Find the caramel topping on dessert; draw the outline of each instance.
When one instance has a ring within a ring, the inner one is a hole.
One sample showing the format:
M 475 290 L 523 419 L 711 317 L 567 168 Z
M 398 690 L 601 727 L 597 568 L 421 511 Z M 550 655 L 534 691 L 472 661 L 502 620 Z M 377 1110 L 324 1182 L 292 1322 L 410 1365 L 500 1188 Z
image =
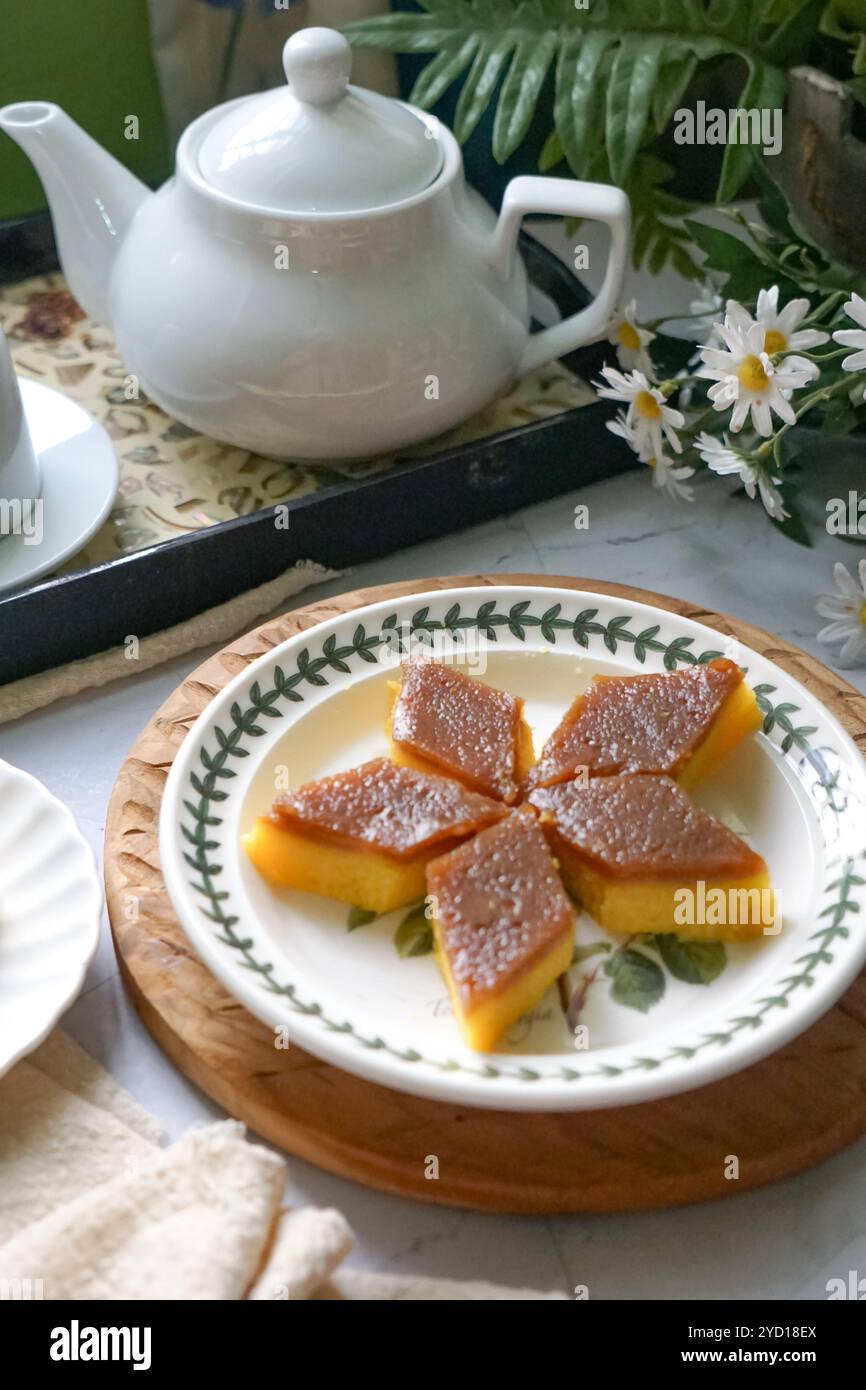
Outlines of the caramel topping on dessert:
M 391 721 L 391 736 L 398 757 L 404 753 L 427 762 L 433 769 L 458 778 L 477 791 L 511 802 L 516 800 L 525 765 L 531 761 L 531 739 L 522 718 L 523 702 L 519 698 L 492 688 L 448 666 L 422 658 L 404 664 L 401 688 L 395 699 Z
M 517 811 L 448 855 L 433 861 L 427 869 L 427 886 L 436 904 L 435 927 L 438 946 L 444 958 L 451 990 L 462 1013 L 469 1013 L 490 996 L 503 996 L 551 958 L 553 973 L 547 972 L 538 992 L 542 993 L 569 961 L 575 912 L 561 884 L 545 838 L 533 815 Z M 516 1017 L 531 1005 L 522 998 Z
M 742 683 L 742 673 L 733 662 L 720 658 L 670 674 L 653 674 L 631 677 L 596 677 L 586 692 L 577 698 L 545 744 L 539 761 L 526 778 L 529 789 L 566 780 L 585 767 L 588 776 L 643 773 L 678 775 L 708 733 L 726 701 Z M 741 733 L 750 732 L 755 725 L 747 713 Z M 726 743 L 738 741 L 732 736 Z
M 459 782 L 396 765 L 387 758 L 377 758 L 354 769 L 309 783 L 278 798 L 269 817 L 276 825 L 347 846 L 366 847 L 397 859 L 407 859 L 438 843 L 468 835 L 497 821 L 506 813 L 503 805 L 461 786 Z
M 724 879 L 765 873 L 765 861 L 728 828 L 700 807 L 669 777 L 639 774 L 627 777 L 591 778 L 585 785 L 573 781 L 534 791 L 529 799 L 552 832 L 553 850 L 577 859 L 609 878 L 653 880 Z

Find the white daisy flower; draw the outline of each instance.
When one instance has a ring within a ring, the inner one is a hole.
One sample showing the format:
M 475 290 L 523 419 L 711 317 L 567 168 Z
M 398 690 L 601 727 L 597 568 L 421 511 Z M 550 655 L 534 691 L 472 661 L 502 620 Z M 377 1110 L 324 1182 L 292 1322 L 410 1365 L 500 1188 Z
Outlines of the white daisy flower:
M 656 456 L 645 457 L 633 427 L 629 425 L 625 412 L 619 412 L 614 420 L 607 422 L 607 428 L 613 433 L 624 439 L 642 461 L 648 464 L 653 470 L 653 484 L 656 489 L 664 491 L 673 498 L 690 502 L 693 500 L 693 488 L 685 484 L 684 480 L 692 476 L 695 470 L 688 466 L 677 466 L 661 452 Z
M 655 339 L 656 334 L 639 326 L 635 321 L 636 311 L 636 302 L 633 298 L 623 311 L 621 319 L 614 326 L 608 340 L 616 349 L 618 362 L 624 370 L 639 370 L 651 379 L 654 371 L 652 360 L 646 348 Z
M 682 445 L 676 433 L 685 423 L 685 418 L 681 412 L 668 405 L 661 390 L 651 385 L 644 374 L 638 370 L 624 375 L 612 367 L 604 366 L 601 373 L 608 385 L 594 383 L 600 397 L 625 402 L 629 406 L 624 420 L 636 439 L 635 450 L 643 462 L 663 454 L 665 438 L 676 453 L 682 452 Z
M 842 643 L 839 659 L 840 663 L 852 664 L 866 656 L 866 559 L 861 559 L 858 568 L 859 584 L 849 572 L 844 564 L 838 561 L 834 567 L 834 578 L 839 590 L 839 594 L 822 594 L 817 598 L 816 607 L 818 614 L 832 620 L 816 634 L 819 641 L 826 644 Z
M 768 476 L 756 468 L 749 458 L 720 440 L 704 432 L 699 435 L 695 442 L 701 457 L 711 470 L 719 476 L 738 475 L 750 499 L 754 500 L 757 491 L 768 515 L 775 520 L 782 521 L 790 515 L 785 509 L 777 486 L 781 484 L 781 478 Z
M 634 452 L 639 453 L 639 447 L 636 441 L 634 431 L 629 425 L 624 411 L 618 411 L 614 419 L 606 422 L 606 426 L 611 432 L 624 440 Z
M 727 350 L 708 346 L 701 349 L 700 355 L 704 365 L 698 369 L 698 375 L 716 381 L 707 393 L 717 412 L 733 408 L 729 428 L 735 433 L 739 432 L 750 413 L 753 426 L 759 434 L 768 438 L 773 432 L 772 411 L 788 424 L 795 423 L 795 413 L 788 399 L 792 392 L 803 387 L 819 375 L 818 367 L 804 358 L 791 355 L 774 367 L 764 347 L 766 331 L 760 322 L 751 322 L 745 328 L 726 315 L 725 322 L 718 328 Z
M 693 502 L 693 487 L 682 481 L 693 476 L 695 471 L 691 466 L 678 466 L 663 454 L 657 456 L 646 461 L 653 470 L 653 484 L 656 489 L 663 491 L 673 499 L 689 502 Z
M 792 299 L 781 312 L 778 308 L 778 287 L 774 286 L 769 290 L 759 291 L 755 319 L 736 301 L 728 299 L 726 307 L 726 318 L 744 333 L 756 321 L 764 330 L 762 350 L 769 356 L 780 353 L 804 350 L 824 344 L 830 339 L 826 332 L 813 329 L 798 330 L 798 326 L 808 314 L 811 306 L 807 298 Z
M 834 332 L 833 339 L 842 346 L 860 349 L 844 358 L 841 365 L 844 370 L 854 372 L 866 370 L 866 330 L 866 311 L 866 300 L 852 291 L 852 298 L 844 304 L 844 309 L 850 318 L 861 325 L 861 329 L 845 329 Z

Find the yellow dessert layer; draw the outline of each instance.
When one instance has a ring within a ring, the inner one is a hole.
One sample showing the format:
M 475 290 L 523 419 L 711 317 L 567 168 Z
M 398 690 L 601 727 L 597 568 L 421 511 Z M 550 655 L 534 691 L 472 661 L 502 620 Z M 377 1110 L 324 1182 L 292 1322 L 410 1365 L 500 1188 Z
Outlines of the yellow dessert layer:
M 724 702 L 712 724 L 706 737 L 693 752 L 677 780 L 684 789 L 690 789 L 711 773 L 741 740 L 761 727 L 763 719 L 754 694 L 745 682 L 741 682 Z
M 739 879 L 714 879 L 686 881 L 613 880 L 576 861 L 569 855 L 561 854 L 561 873 L 564 881 L 599 925 L 615 934 L 674 933 L 682 940 L 739 942 L 760 938 L 768 927 L 773 935 L 776 906 L 767 870 Z M 683 922 L 682 892 L 685 888 L 692 892 L 695 906 L 703 905 L 702 915 L 709 916 L 715 911 L 729 920 L 720 922 Z M 716 892 L 724 894 L 723 906 L 719 910 Z
M 535 761 L 532 732 L 525 718 L 521 716 L 518 730 L 515 769 L 515 779 L 520 785 L 524 781 Z
M 546 955 L 510 986 L 498 993 L 485 997 L 468 1010 L 464 1010 L 446 955 L 441 946 L 438 924 L 434 917 L 433 924 L 437 963 L 448 987 L 456 1020 L 466 1044 L 477 1051 L 491 1051 L 511 1025 L 537 1005 L 548 989 L 570 965 L 573 951 L 573 932 L 571 927 Z
M 425 865 L 444 850 L 441 843 L 431 847 L 430 853 L 402 862 L 371 849 L 345 847 L 313 839 L 277 825 L 266 817 L 260 817 L 251 832 L 242 838 L 243 846 L 254 865 L 271 883 L 315 893 L 380 914 L 415 903 L 424 898 L 426 892 Z

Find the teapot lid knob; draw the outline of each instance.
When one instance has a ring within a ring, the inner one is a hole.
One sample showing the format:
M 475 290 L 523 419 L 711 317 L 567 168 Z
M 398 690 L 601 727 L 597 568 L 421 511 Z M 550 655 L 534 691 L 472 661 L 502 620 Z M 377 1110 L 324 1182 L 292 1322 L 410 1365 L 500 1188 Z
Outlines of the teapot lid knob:
M 350 44 L 344 36 L 335 30 L 325 27 L 309 27 L 296 32 L 285 44 L 283 50 L 283 65 L 292 93 L 299 101 L 319 105 L 327 105 L 338 101 L 346 91 L 350 77 L 352 57 Z

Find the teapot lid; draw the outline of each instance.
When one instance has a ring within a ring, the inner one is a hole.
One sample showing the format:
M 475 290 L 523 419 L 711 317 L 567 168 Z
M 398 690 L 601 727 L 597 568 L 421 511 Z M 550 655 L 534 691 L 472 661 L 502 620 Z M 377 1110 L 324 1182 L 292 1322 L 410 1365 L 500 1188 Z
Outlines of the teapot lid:
M 442 162 L 440 146 L 431 128 L 408 107 L 398 101 L 349 84 L 351 53 L 349 42 L 335 30 L 313 26 L 296 32 L 283 47 L 283 65 L 290 85 L 226 104 L 205 135 L 198 150 L 199 171 L 211 186 L 237 200 L 287 214 L 358 212 L 398 203 L 429 186 L 438 175 Z

